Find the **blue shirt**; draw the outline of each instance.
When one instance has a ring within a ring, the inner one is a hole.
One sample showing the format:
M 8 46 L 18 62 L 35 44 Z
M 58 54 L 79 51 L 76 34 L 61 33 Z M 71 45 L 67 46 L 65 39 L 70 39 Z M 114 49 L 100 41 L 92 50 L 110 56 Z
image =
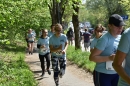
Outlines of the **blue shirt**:
M 30 42 L 34 41 L 35 35 L 33 33 L 29 33 L 27 37 L 29 42 Z
M 119 51 L 126 53 L 125 62 L 124 71 L 125 69 L 125 71 L 128 75 L 130 78 L 130 28 L 129 28 L 125 30 L 122 35 L 118 48 Z M 130 86 L 130 84 L 127 83 L 120 77 L 118 84 L 118 86 Z
M 100 50 L 103 52 L 99 55 L 101 56 L 109 56 L 116 52 L 120 39 L 121 35 L 118 35 L 116 38 L 112 36 L 108 31 L 107 33 L 102 36 L 101 35 L 101 39 L 100 37 L 95 47 Z M 97 62 L 95 68 L 96 71 L 107 74 L 114 74 L 117 72 L 114 70 L 107 70 L 106 67 L 106 62 Z
M 94 48 L 97 43 L 98 39 L 95 37 L 94 37 L 91 42 L 90 47 L 90 48 Z
M 58 48 L 62 43 L 62 50 L 64 50 L 65 46 L 66 41 L 67 43 L 67 39 L 66 35 L 65 35 L 61 33 L 62 34 L 58 37 L 55 36 L 55 34 L 51 37 L 49 41 L 49 45 L 51 45 L 55 48 Z M 60 53 L 60 51 L 56 51 L 58 52 L 52 52 L 51 55 L 54 56 L 64 58 L 66 58 L 66 53 L 64 54 Z
M 44 55 L 50 52 L 49 43 L 49 37 L 45 38 L 39 38 L 37 44 L 40 45 L 44 45 L 44 48 L 40 48 L 38 52 L 39 52 L 40 55 Z
M 54 35 L 54 33 L 50 31 L 48 31 L 48 37 L 52 37 L 50 36 Z

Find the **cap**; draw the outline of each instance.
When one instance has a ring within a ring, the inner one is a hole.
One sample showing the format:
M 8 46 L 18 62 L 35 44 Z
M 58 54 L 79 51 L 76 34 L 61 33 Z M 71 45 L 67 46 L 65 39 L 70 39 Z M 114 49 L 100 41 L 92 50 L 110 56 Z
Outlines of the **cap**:
M 120 15 L 116 14 L 114 14 L 110 16 L 109 20 L 109 24 L 113 24 L 113 25 L 117 26 L 117 27 L 126 25 L 123 20 L 123 19 Z

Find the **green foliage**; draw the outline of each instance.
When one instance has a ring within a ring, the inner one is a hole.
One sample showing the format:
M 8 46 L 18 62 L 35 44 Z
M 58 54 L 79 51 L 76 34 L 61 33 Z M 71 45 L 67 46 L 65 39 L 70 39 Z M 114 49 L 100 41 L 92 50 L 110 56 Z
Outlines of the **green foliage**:
M 99 1 L 95 0 L 86 0 L 85 8 L 80 8 L 79 17 L 80 22 L 84 22 L 87 21 L 91 22 L 93 29 L 95 26 L 95 25 L 100 23 L 102 24 L 107 28 L 108 23 L 108 19 L 110 15 L 116 13 L 116 14 L 125 15 L 130 15 L 129 8 L 130 10 L 129 1 L 130 0 L 97 0 Z M 129 20 L 128 20 L 126 21 L 125 22 L 129 25 Z M 128 26 L 124 27 L 126 28 L 130 26 Z
M 24 49 L 25 51 L 24 47 L 19 46 L 15 45 L 16 46 L 10 45 L 12 46 L 7 45 L 9 46 L 4 47 L 4 49 L 0 49 L 0 56 L 1 54 L 0 59 L 1 57 L 0 64 L 0 74 L 1 72 L 0 77 L 0 86 L 37 86 L 37 82 L 35 80 L 33 76 L 34 76 L 32 72 L 30 70 L 27 64 L 24 62 L 25 54 Z
M 37 33 L 41 28 L 48 28 L 49 25 L 50 27 L 51 22 L 50 15 L 48 15 L 49 13 L 47 6 L 46 4 L 45 6 L 44 0 L 33 0 L 29 1 L 25 0 L 1 0 L 0 3 L 0 24 L 1 22 L 0 29 L 0 43 L 6 44 L 6 41 L 8 45 L 10 43 L 8 42 L 7 41 L 7 40 L 11 42 L 11 43 L 15 40 L 21 38 L 19 39 L 24 39 L 24 35 L 25 31 L 29 29 L 30 28 L 34 29 Z
M 88 52 L 82 52 L 82 50 L 78 49 L 80 50 L 75 50 L 75 48 L 71 46 L 69 46 L 67 50 L 67 58 L 71 61 L 78 65 L 78 66 L 83 68 L 91 72 L 94 70 L 95 64 L 94 62 L 89 61 L 89 57 L 90 53 Z

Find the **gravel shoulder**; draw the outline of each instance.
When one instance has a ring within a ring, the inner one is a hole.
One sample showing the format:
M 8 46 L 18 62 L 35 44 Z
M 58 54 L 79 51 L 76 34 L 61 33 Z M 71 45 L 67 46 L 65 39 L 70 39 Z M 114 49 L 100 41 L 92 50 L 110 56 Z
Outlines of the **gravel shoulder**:
M 62 79 L 61 77 L 60 80 L 60 86 L 94 86 L 92 78 L 92 74 L 88 72 L 87 72 L 84 70 L 80 68 L 76 65 L 69 61 L 67 61 L 66 73 L 65 74 Z M 34 77 L 38 82 L 39 83 L 38 86 L 55 86 L 55 84 L 53 78 L 53 71 L 51 68 L 51 75 L 47 75 L 49 74 L 46 72 L 44 78 L 42 78 L 40 77 L 41 73 L 41 71 L 40 62 L 38 57 L 38 53 L 33 53 L 35 54 L 31 55 L 26 54 L 25 62 L 27 62 L 28 66 L 29 64 L 30 70 L 34 73 Z

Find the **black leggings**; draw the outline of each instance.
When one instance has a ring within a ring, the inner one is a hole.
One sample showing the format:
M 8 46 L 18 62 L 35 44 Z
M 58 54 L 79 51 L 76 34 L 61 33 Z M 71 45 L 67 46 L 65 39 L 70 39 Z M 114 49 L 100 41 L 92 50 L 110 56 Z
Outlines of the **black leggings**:
M 44 55 L 40 55 L 39 53 L 39 60 L 40 58 L 42 72 L 45 72 L 45 62 L 44 58 L 46 58 L 46 64 L 47 62 L 46 66 L 47 64 L 47 69 L 51 68 L 50 67 L 50 53 L 48 53 Z

